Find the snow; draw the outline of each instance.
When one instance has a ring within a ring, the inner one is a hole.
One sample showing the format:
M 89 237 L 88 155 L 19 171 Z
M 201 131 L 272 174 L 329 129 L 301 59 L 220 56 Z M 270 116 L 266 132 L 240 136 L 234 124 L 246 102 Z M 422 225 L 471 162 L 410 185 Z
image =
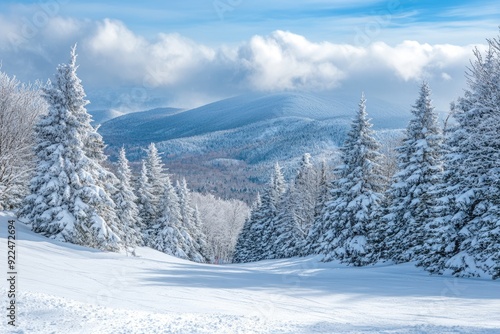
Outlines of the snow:
M 133 143 L 166 141 L 171 139 L 195 136 L 217 131 L 234 129 L 255 123 L 283 117 L 294 117 L 318 120 L 334 119 L 336 118 L 349 120 L 353 115 L 356 108 L 357 97 L 342 94 L 328 95 L 314 93 L 296 92 L 283 92 L 279 93 L 251 93 L 218 101 L 193 109 L 177 113 L 169 110 L 160 114 L 156 109 L 144 112 L 127 114 L 104 123 L 100 129 L 108 144 L 121 146 L 124 142 Z M 370 98 L 370 108 L 377 128 L 404 128 L 411 114 L 403 112 L 407 109 L 388 102 L 374 98 Z M 122 132 L 127 127 L 127 133 Z
M 19 327 L 12 331 L 2 316 L 1 333 L 347 333 L 498 333 L 500 329 L 500 290 L 498 281 L 432 276 L 410 264 L 398 265 L 383 265 L 359 268 L 346 267 L 334 262 L 322 263 L 313 257 L 266 261 L 240 265 L 214 265 L 200 264 L 178 259 L 145 247 L 137 249 L 137 257 L 128 257 L 123 254 L 104 252 L 52 240 L 33 233 L 24 224 L 16 223 L 18 267 L 17 303 Z M 8 213 L 0 213 L 0 261 L 6 269 L 6 237 Z M 7 281 L 2 279 L 0 288 L 5 292 Z M 6 294 L 2 294 L 2 306 L 7 304 Z
M 125 113 L 115 109 L 109 109 L 105 110 L 97 110 L 89 111 L 89 113 L 92 117 L 92 121 L 93 125 L 101 124 L 109 120 L 125 115 Z

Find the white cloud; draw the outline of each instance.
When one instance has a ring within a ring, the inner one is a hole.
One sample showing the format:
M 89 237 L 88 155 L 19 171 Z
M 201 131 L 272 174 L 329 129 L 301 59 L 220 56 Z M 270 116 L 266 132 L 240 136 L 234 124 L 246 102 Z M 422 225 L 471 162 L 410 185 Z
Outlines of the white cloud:
M 247 43 L 240 47 L 240 62 L 248 72 L 247 80 L 250 87 L 256 90 L 274 90 L 328 88 L 334 87 L 345 75 L 334 63 L 329 57 L 321 57 L 321 47 L 308 41 L 304 37 L 281 31 L 277 31 L 268 37 L 255 36 Z
M 210 61 L 214 56 L 215 51 L 191 41 L 177 34 L 160 34 L 155 42 L 151 42 L 129 30 L 122 22 L 107 19 L 99 23 L 95 33 L 86 40 L 85 44 L 90 54 L 89 56 L 98 60 L 97 64 L 104 71 L 111 75 L 121 79 L 130 80 L 135 84 L 142 84 L 153 87 L 174 85 L 178 83 L 203 62 Z
M 74 19 L 68 18 L 55 17 L 46 23 L 47 25 L 44 30 L 44 34 L 45 38 L 49 38 L 61 40 L 62 39 L 74 38 L 75 35 L 78 35 L 80 30 L 85 29 L 85 23 Z
M 377 42 L 370 45 L 364 61 L 369 61 L 371 67 L 383 66 L 392 70 L 394 75 L 406 81 L 427 79 L 431 77 L 439 76 L 444 69 L 459 69 L 463 71 L 472 53 L 473 46 L 436 45 L 422 44 L 415 41 L 406 41 L 395 46 L 390 46 L 382 42 Z
M 239 45 L 208 47 L 177 34 L 159 34 L 152 40 L 139 35 L 132 31 L 120 21 L 107 19 L 99 21 L 79 20 L 58 17 L 54 17 L 37 31 L 37 36 L 19 45 L 17 49 L 9 47 L 10 41 L 4 37 L 13 34 L 20 25 L 0 15 L 0 26 L 5 31 L 0 41 L 0 49 L 7 51 L 2 54 L 4 70 L 12 74 L 24 73 L 23 80 L 30 75 L 37 75 L 36 79 L 44 79 L 50 76 L 58 62 L 66 60 L 69 47 L 79 41 L 80 72 L 88 91 L 97 88 L 111 91 L 120 87 L 140 87 L 162 95 L 170 101 L 182 102 L 183 97 L 194 97 L 198 100 L 208 100 L 210 96 L 218 97 L 244 93 L 250 91 L 317 90 L 346 89 L 371 91 L 383 98 L 402 98 L 403 94 L 394 94 L 395 90 L 416 93 L 415 82 L 425 79 L 435 86 L 443 105 L 460 94 L 465 84 L 463 74 L 473 47 L 444 44 L 433 45 L 409 40 L 392 46 L 379 41 L 366 46 L 309 41 L 306 37 L 289 32 L 278 30 L 266 36 L 257 35 Z M 192 105 L 194 101 L 186 101 L 186 105 Z
M 444 72 L 441 73 L 441 78 L 446 81 L 451 80 L 452 78 L 448 73 Z
M 266 37 L 256 36 L 240 48 L 240 59 L 249 71 L 248 80 L 254 90 L 309 89 L 329 89 L 359 76 L 360 72 L 366 72 L 368 76 L 373 72 L 382 73 L 381 83 L 395 77 L 407 81 L 418 81 L 435 77 L 439 77 L 444 70 L 459 68 L 462 72 L 471 54 L 472 46 L 437 45 L 423 44 L 413 41 L 406 41 L 394 46 L 390 46 L 382 42 L 375 42 L 366 47 L 358 47 L 350 45 L 333 44 L 328 42 L 314 43 L 308 41 L 305 37 L 282 31 L 277 31 Z
M 413 79 L 421 79 L 423 69 L 428 65 L 433 52 L 433 47 L 428 44 L 423 44 L 413 41 L 406 41 L 394 47 L 389 46 L 382 42 L 378 42 L 371 45 L 369 54 L 373 60 L 382 64 L 394 70 L 395 74 L 399 76 L 406 81 Z

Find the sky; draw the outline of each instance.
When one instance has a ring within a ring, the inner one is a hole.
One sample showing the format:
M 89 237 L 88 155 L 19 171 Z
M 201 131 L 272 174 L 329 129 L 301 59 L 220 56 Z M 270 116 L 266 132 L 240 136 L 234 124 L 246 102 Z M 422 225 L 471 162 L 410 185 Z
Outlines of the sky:
M 475 48 L 484 49 L 487 38 L 498 36 L 500 20 L 500 8 L 495 1 L 367 0 L 309 1 L 287 0 L 190 0 L 182 1 L 154 0 L 136 1 L 128 0 L 98 1 L 53 0 L 21 1 L 3 0 L 0 4 L 0 52 L 1 70 L 25 82 L 44 81 L 52 77 L 57 65 L 68 60 L 71 46 L 77 42 L 80 68 L 78 72 L 91 103 L 87 109 L 115 109 L 123 111 L 135 111 L 157 106 L 193 107 L 231 96 L 253 92 L 310 91 L 325 94 L 340 92 L 355 94 L 364 91 L 369 101 L 370 96 L 409 106 L 415 101 L 419 83 L 426 79 L 432 88 L 435 107 L 446 111 L 450 102 L 462 94 L 467 82 L 464 73 Z

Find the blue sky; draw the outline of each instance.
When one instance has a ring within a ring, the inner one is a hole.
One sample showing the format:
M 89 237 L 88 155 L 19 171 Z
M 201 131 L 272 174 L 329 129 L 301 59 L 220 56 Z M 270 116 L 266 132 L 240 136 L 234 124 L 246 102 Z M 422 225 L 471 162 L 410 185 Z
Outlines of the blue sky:
M 19 1 L 3 0 L 0 4 L 0 56 L 3 71 L 27 81 L 44 80 L 52 74 L 56 65 L 66 59 L 70 45 L 78 41 L 82 76 L 95 106 L 106 106 L 106 100 L 115 100 L 133 89 L 147 89 L 147 103 L 191 106 L 250 91 L 313 90 L 364 90 L 386 100 L 393 97 L 392 89 L 401 90 L 399 102 L 406 103 L 415 89 L 416 83 L 424 79 L 429 81 L 438 95 L 435 99 L 441 108 L 445 108 L 449 101 L 460 94 L 465 84 L 463 73 L 473 47 L 498 34 L 500 8 L 495 1 L 367 0 L 336 1 L 256 0 L 130 1 L 85 1 L 63 0 Z M 128 108 L 139 107 L 129 103 Z
M 160 32 L 177 32 L 191 38 L 207 44 L 240 42 L 256 34 L 267 34 L 275 30 L 288 30 L 315 40 L 326 40 L 350 43 L 359 28 L 363 30 L 373 24 L 378 23 L 386 36 L 380 37 L 392 41 L 407 39 L 406 31 L 418 31 L 417 25 L 422 28 L 421 34 L 415 37 L 423 42 L 451 43 L 458 42 L 473 43 L 469 31 L 490 31 L 499 25 L 500 9 L 496 1 L 488 0 L 471 1 L 393 0 L 352 0 L 329 1 L 323 0 L 304 1 L 288 0 L 201 0 L 179 1 L 157 0 L 129 1 L 85 1 L 63 0 L 21 1 L 3 0 L 0 5 L 1 12 L 10 13 L 23 12 L 22 5 L 30 6 L 34 10 L 41 7 L 40 3 L 58 5 L 57 15 L 82 19 L 102 20 L 108 17 L 122 21 L 133 31 L 151 38 Z M 430 27 L 434 34 L 427 34 Z M 460 28 L 470 30 L 460 32 Z

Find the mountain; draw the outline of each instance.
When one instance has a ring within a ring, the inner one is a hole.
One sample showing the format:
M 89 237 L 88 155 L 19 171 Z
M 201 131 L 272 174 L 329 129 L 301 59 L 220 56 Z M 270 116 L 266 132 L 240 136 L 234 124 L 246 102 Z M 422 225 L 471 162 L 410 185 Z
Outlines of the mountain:
M 127 143 L 142 144 L 196 136 L 218 131 L 234 129 L 265 121 L 276 119 L 293 117 L 319 121 L 335 119 L 342 120 L 349 120 L 354 114 L 359 97 L 333 96 L 329 98 L 318 95 L 302 93 L 278 93 L 274 94 L 251 94 L 234 97 L 182 112 L 173 108 L 156 109 L 144 112 L 128 114 L 104 123 L 100 131 L 109 145 L 121 145 Z M 369 103 L 370 112 L 377 128 L 390 128 L 405 127 L 409 115 L 401 114 L 401 108 L 380 100 L 376 100 Z M 127 127 L 126 133 L 122 130 Z
M 0 329 L 4 333 L 276 333 L 471 333 L 499 333 L 500 290 L 496 281 L 430 275 L 412 264 L 392 265 L 384 264 L 360 268 L 344 266 L 334 262 L 324 263 L 313 257 L 263 261 L 254 263 L 214 265 L 194 263 L 178 259 L 146 247 L 137 247 L 135 256 L 100 251 L 54 240 L 32 232 L 26 225 L 16 221 L 16 266 L 17 278 L 16 285 L 17 327 L 8 326 L 8 293 L 1 294 L 4 314 Z M 3 250 L 3 263 L 7 262 L 7 221 L 15 216 L 0 212 L 0 244 Z M 9 281 L 4 277 L 0 286 L 3 292 L 9 290 Z
M 278 161 L 283 166 L 286 175 L 293 175 L 298 162 L 304 153 L 309 152 L 317 162 L 321 159 L 334 160 L 337 149 L 342 143 L 357 108 L 359 97 L 341 95 L 329 96 L 307 93 L 276 93 L 272 94 L 252 94 L 230 98 L 193 109 L 184 111 L 177 109 L 158 109 L 120 116 L 104 123 L 99 130 L 108 146 L 108 152 L 113 156 L 121 146 L 125 146 L 131 161 L 140 161 L 144 156 L 144 147 L 152 142 L 156 143 L 171 173 L 186 176 L 195 190 L 214 192 L 223 197 L 236 197 L 247 201 L 267 181 L 269 166 Z M 383 130 L 383 138 L 396 136 L 401 132 L 392 130 L 405 127 L 410 116 L 409 108 L 405 109 L 377 99 L 368 99 L 367 109 L 376 129 Z
M 151 122 L 153 123 L 158 120 L 161 120 L 169 116 L 173 115 L 182 111 L 184 109 L 165 107 L 167 108 L 157 108 L 145 111 L 126 113 L 111 110 L 107 111 L 88 111 L 93 116 L 94 122 L 98 123 L 98 120 L 105 124 L 109 131 L 131 127 L 131 128 L 140 127 L 145 123 Z
M 88 111 L 89 113 L 92 117 L 92 124 L 95 125 L 101 124 L 107 121 L 120 116 L 124 115 L 124 113 L 117 110 L 112 109 L 109 109 L 105 110 L 92 110 Z

